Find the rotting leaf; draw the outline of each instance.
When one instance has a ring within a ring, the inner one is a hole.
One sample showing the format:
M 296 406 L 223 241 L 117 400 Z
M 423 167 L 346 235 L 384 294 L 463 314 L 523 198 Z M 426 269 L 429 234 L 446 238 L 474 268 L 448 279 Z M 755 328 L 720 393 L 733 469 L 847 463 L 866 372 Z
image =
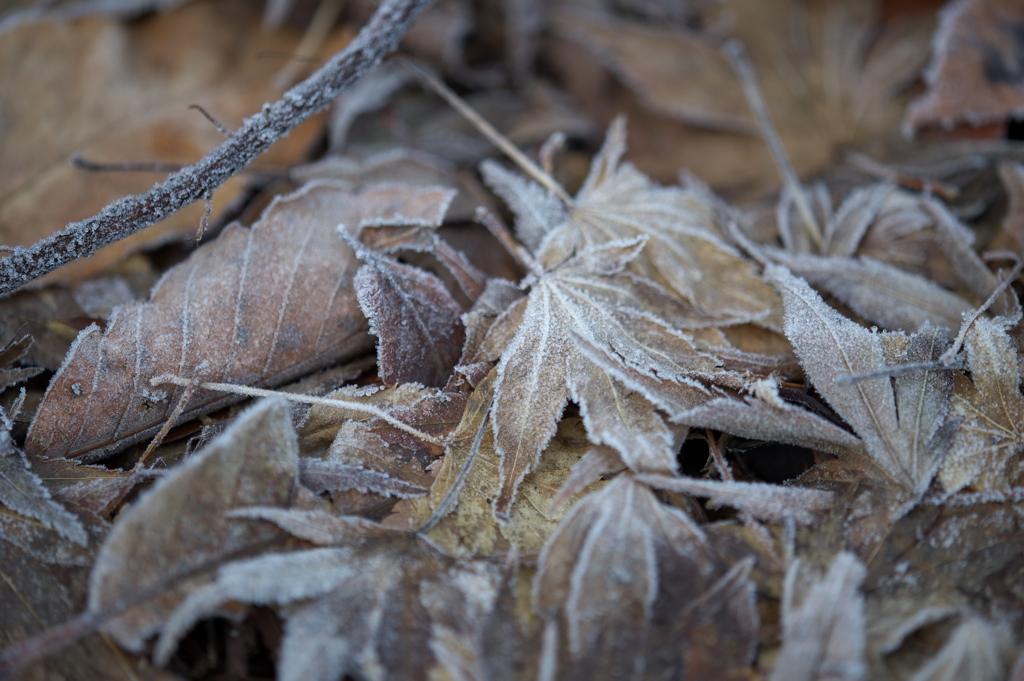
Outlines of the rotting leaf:
M 34 341 L 31 335 L 26 335 L 13 339 L 0 349 L 0 393 L 8 387 L 37 375 L 43 371 L 43 367 L 11 367 L 12 363 L 22 357 L 29 349 Z
M 287 506 L 294 493 L 299 445 L 284 401 L 267 399 L 248 409 L 239 419 L 201 451 L 177 467 L 119 517 L 99 553 L 91 577 L 89 609 L 97 612 L 140 594 L 153 594 L 144 603 L 125 610 L 107 623 L 103 629 L 129 650 L 140 650 L 146 638 L 163 626 L 164 622 L 190 593 L 210 582 L 218 565 L 249 550 L 265 550 L 272 541 L 282 539 L 281 532 L 261 521 L 229 517 L 227 512 L 244 506 Z
M 152 388 L 148 379 L 164 373 L 209 381 L 274 386 L 364 350 L 370 340 L 351 285 L 357 261 L 335 230 L 340 221 L 355 228 L 363 222 L 439 220 L 450 197 L 448 190 L 420 190 L 384 186 L 353 193 L 343 183 L 311 183 L 292 195 L 276 200 L 251 230 L 234 224 L 164 276 L 148 303 L 135 303 L 119 308 L 103 333 L 95 326 L 80 334 L 48 390 L 32 424 L 25 446 L 28 453 L 96 459 L 153 435 L 171 414 L 182 389 Z M 185 407 L 182 421 L 239 400 L 239 396 L 196 390 Z

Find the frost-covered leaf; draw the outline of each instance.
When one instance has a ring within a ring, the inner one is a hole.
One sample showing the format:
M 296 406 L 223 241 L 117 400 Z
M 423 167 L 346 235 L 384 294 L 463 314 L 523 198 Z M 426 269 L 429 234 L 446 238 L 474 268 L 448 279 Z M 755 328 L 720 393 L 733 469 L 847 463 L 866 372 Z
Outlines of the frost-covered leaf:
M 221 604 L 231 601 L 278 605 L 286 623 L 278 674 L 282 680 L 332 681 L 348 674 L 370 679 L 398 678 L 428 679 L 435 660 L 430 644 L 434 622 L 423 602 L 448 601 L 453 605 L 472 599 L 469 610 L 485 616 L 496 597 L 500 576 L 495 566 L 483 562 L 458 563 L 438 552 L 430 543 L 408 533 L 384 528 L 359 518 L 344 518 L 300 512 L 273 512 L 264 517 L 305 538 L 319 538 L 327 547 L 263 556 L 223 566 L 212 583 L 191 595 L 168 622 L 156 650 L 157 660 L 167 660 L 180 636 L 196 621 L 215 612 Z M 318 536 L 317 526 L 334 525 L 336 532 Z
M 818 577 L 808 574 L 808 568 L 799 560 L 794 561 L 787 572 L 782 606 L 783 648 L 770 677 L 772 681 L 857 681 L 866 678 L 864 596 L 860 591 L 866 572 L 864 567 L 852 553 L 841 552 L 835 558 L 826 573 Z
M 88 541 L 88 536 L 80 520 L 62 505 L 52 498 L 48 489 L 32 470 L 24 454 L 13 445 L 9 430 L 0 426 L 0 504 L 15 512 L 38 521 L 46 527 L 54 530 L 64 537 L 84 546 Z
M 255 548 L 281 536 L 281 532 L 261 521 L 229 517 L 230 510 L 255 505 L 273 506 L 289 504 L 295 487 L 298 445 L 286 405 L 281 400 L 266 400 L 252 407 L 204 449 L 173 470 L 119 517 L 98 555 L 91 578 L 89 605 L 91 611 L 100 611 L 134 595 L 156 590 L 157 595 L 109 620 L 104 629 L 124 647 L 139 651 L 148 636 L 155 632 L 188 595 L 209 582 L 216 567 L 242 550 Z
M 429 386 L 444 386 L 460 356 L 464 339 L 464 329 L 460 318 L 463 311 L 438 277 L 417 267 L 403 263 L 364 247 L 352 240 L 357 255 L 365 264 L 357 271 L 353 283 L 360 306 L 370 322 L 370 332 L 377 336 L 377 352 L 380 375 L 385 384 L 418 383 Z
M 564 222 L 549 224 L 547 234 L 537 250 L 538 258 L 549 268 L 586 249 L 610 241 L 647 237 L 650 245 L 629 265 L 632 270 L 669 288 L 693 305 L 697 312 L 725 324 L 753 321 L 778 328 L 779 304 L 777 296 L 756 272 L 752 264 L 724 241 L 721 227 L 715 221 L 715 211 L 702 192 L 694 189 L 658 186 L 629 163 L 620 163 L 626 147 L 625 119 L 619 118 L 612 123 L 600 154 L 593 160 L 589 175 L 570 207 Z M 541 189 L 532 187 L 512 207 L 528 203 L 536 213 L 547 213 L 532 197 Z M 533 220 L 532 215 L 523 213 L 521 219 Z
M 545 545 L 534 587 L 534 599 L 537 610 L 548 618 L 563 612 L 568 624 L 570 650 L 576 658 L 595 648 L 600 640 L 612 645 L 623 645 L 616 632 L 641 632 L 649 626 L 661 576 L 661 565 L 671 553 L 695 562 L 688 567 L 699 573 L 703 554 L 703 533 L 687 516 L 660 503 L 649 489 L 623 473 L 603 489 L 589 495 L 577 504 Z
M 926 323 L 953 329 L 958 327 L 963 315 L 973 309 L 969 302 L 956 294 L 928 280 L 872 258 L 824 257 L 811 255 L 791 256 L 774 251 L 773 259 L 810 283 L 834 296 L 847 305 L 857 314 L 890 330 L 904 330 L 915 329 Z
M 863 443 L 852 433 L 810 410 L 801 408 L 781 398 L 779 385 L 769 378 L 752 384 L 753 393 L 742 401 L 732 398 L 717 398 L 695 408 L 671 413 L 672 419 L 693 427 L 711 428 L 748 438 L 779 442 L 812 448 L 842 456 L 864 452 Z
M 952 400 L 952 414 L 963 421 L 939 473 L 939 478 L 945 488 L 952 492 L 968 487 L 979 490 L 1003 490 L 1021 483 L 1023 474 L 1021 455 L 1024 445 L 1024 399 L 1020 392 L 1020 376 L 1014 344 L 1007 331 L 1007 319 L 978 318 L 967 334 L 965 341 L 970 378 L 958 377 Z
M 968 615 L 958 626 L 942 649 L 912 677 L 909 681 L 956 681 L 969 678 L 973 681 L 1000 681 L 1006 677 L 1015 647 L 1012 635 L 1007 627 L 991 623 L 975 615 Z
M 926 370 L 891 378 L 887 373 L 886 343 L 904 348 L 902 357 L 893 359 L 893 364 L 937 361 L 946 346 L 945 333 L 927 326 L 906 340 L 900 335 L 886 336 L 864 328 L 843 316 L 827 305 L 807 284 L 779 266 L 770 266 L 768 276 L 782 292 L 786 310 L 786 332 L 807 375 L 817 390 L 863 441 L 868 456 L 886 476 L 903 488 L 913 498 L 919 498 L 929 486 L 949 445 L 949 437 L 941 437 L 948 411 L 953 379 L 949 370 Z M 845 377 L 869 373 L 854 380 Z
M 743 561 L 728 572 L 720 569 L 705 546 L 703 533 L 685 514 L 658 501 L 653 492 L 626 473 L 579 501 L 544 548 L 534 586 L 535 609 L 550 622 L 565 622 L 567 650 L 560 657 L 559 678 L 629 679 L 636 669 L 644 669 L 644 678 L 678 678 L 690 672 L 700 678 L 742 678 L 752 660 L 757 627 L 752 585 L 748 579 L 750 563 Z
M 496 444 L 502 459 L 501 488 L 495 502 L 495 514 L 506 515 L 514 500 L 517 487 L 525 475 L 536 467 L 540 454 L 555 431 L 557 422 L 570 396 L 580 405 L 582 416 L 592 438 L 613 446 L 623 446 L 625 429 L 649 439 L 644 445 L 658 453 L 646 462 L 662 460 L 658 468 L 674 468 L 674 451 L 666 430 L 643 431 L 627 421 L 631 409 L 618 411 L 605 401 L 611 376 L 578 349 L 579 338 L 609 353 L 613 364 L 651 379 L 652 391 L 641 398 L 650 399 L 662 385 L 667 391 L 685 381 L 691 373 L 714 373 L 720 363 L 711 355 L 698 351 L 690 337 L 672 328 L 664 318 L 685 319 L 685 305 L 645 279 L 623 271 L 644 246 L 646 238 L 592 246 L 540 277 L 532 285 L 518 331 L 502 352 L 492 414 Z M 611 426 L 597 422 L 597 417 L 618 419 Z
M 135 303 L 119 308 L 102 333 L 95 325 L 80 334 L 60 371 L 54 377 L 30 430 L 25 449 L 31 454 L 96 458 L 154 435 L 171 413 L 182 388 L 152 389 L 148 379 L 166 373 L 209 381 L 275 386 L 364 350 L 368 344 L 365 320 L 358 307 L 351 283 L 358 262 L 334 229 L 342 222 L 355 228 L 364 222 L 439 220 L 451 194 L 446 190 L 414 190 L 385 186 L 354 193 L 340 183 L 313 183 L 287 197 L 275 201 L 251 230 L 234 224 L 164 276 L 148 303 Z M 238 400 L 238 396 L 197 390 L 186 406 L 182 420 Z
M 470 394 L 462 421 L 446 442 L 445 456 L 439 467 L 428 498 L 412 502 L 407 509 L 396 507 L 397 517 L 386 521 L 390 525 L 412 530 L 422 526 L 445 503 L 449 494 L 457 494 L 454 505 L 425 535 L 436 545 L 451 556 L 493 555 L 512 548 L 525 555 L 537 553 L 569 509 L 552 505 L 552 499 L 581 455 L 591 447 L 579 419 L 566 419 L 561 422 L 538 467 L 525 477 L 505 522 L 499 523 L 494 518 L 491 501 L 498 489 L 501 476 L 501 460 L 495 449 L 493 433 L 488 418 L 494 387 L 494 371 Z M 471 456 L 471 468 L 465 472 Z
M 29 349 L 33 343 L 33 338 L 29 335 L 24 335 L 13 339 L 0 349 L 0 392 L 8 387 L 37 375 L 43 371 L 43 367 L 12 367 L 12 363 L 22 357 Z
M 1020 41 L 1019 28 L 1024 4 L 1018 0 L 958 0 L 947 5 L 940 15 L 940 24 L 934 35 L 931 61 L 924 74 L 929 90 L 908 107 L 903 123 L 904 131 L 911 134 L 926 126 L 937 125 L 947 128 L 964 123 L 975 126 L 1006 121 L 1024 113 L 1024 90 L 1020 87 L 1024 75 L 1019 58 Z

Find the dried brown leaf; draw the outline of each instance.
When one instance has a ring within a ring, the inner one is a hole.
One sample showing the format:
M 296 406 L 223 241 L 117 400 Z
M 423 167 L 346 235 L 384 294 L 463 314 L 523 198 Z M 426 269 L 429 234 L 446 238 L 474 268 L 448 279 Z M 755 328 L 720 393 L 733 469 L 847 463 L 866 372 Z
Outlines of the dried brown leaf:
M 699 574 L 704 560 L 703 533 L 686 515 L 660 503 L 649 489 L 625 473 L 576 504 L 545 546 L 540 558 L 540 567 L 534 585 L 535 608 L 546 618 L 564 613 L 568 624 L 570 650 L 576 659 L 603 643 L 616 648 L 649 627 L 662 573 L 669 562 L 668 555 L 684 557 L 691 561 L 688 569 Z M 622 663 L 626 668 L 633 665 L 630 654 Z M 616 636 L 630 631 L 631 636 Z
M 935 362 L 948 345 L 944 333 L 928 326 L 906 340 L 900 335 L 885 335 L 863 328 L 832 309 L 804 282 L 780 267 L 772 265 L 767 276 L 780 288 L 786 308 L 786 332 L 805 371 L 817 390 L 863 441 L 867 454 L 883 473 L 916 500 L 926 491 L 949 445 L 944 429 L 952 388 L 952 372 L 947 370 L 927 370 L 899 376 L 893 381 L 887 373 L 886 345 L 898 340 L 906 352 L 900 363 Z M 868 374 L 854 379 L 844 378 L 858 374 Z
M 460 356 L 464 339 L 464 330 L 461 320 L 462 309 L 437 277 L 416 267 L 402 263 L 354 243 L 357 255 L 365 264 L 357 271 L 353 283 L 360 306 L 370 321 L 370 331 L 378 337 L 377 352 L 380 375 L 385 384 L 418 383 L 429 386 L 445 385 Z
M 514 196 L 510 206 L 517 215 L 517 232 L 548 269 L 587 248 L 618 239 L 649 238 L 650 244 L 629 268 L 673 290 L 696 308 L 696 312 L 725 325 L 753 321 L 778 329 L 779 308 L 778 296 L 758 276 L 751 263 L 725 242 L 713 208 L 700 190 L 658 186 L 629 163 L 619 163 L 626 147 L 626 121 L 620 117 L 612 123 L 600 154 L 593 160 L 587 180 L 567 210 L 541 188 L 532 183 L 498 170 L 496 165 L 484 166 L 485 175 L 502 197 Z
M 941 12 L 939 26 L 934 35 L 931 61 L 924 74 L 929 90 L 908 107 L 903 123 L 904 131 L 911 135 L 926 126 L 937 125 L 947 128 L 964 123 L 975 126 L 1006 121 L 1024 113 L 1024 91 L 1020 86 L 1024 77 L 1019 60 L 1020 40 L 1020 19 L 1024 4 L 1018 1 L 959 0 L 950 4 Z
M 98 611 L 139 594 L 156 593 L 143 604 L 130 608 L 108 622 L 103 629 L 129 650 L 139 650 L 148 636 L 159 630 L 173 611 L 191 593 L 211 581 L 213 571 L 222 563 L 245 551 L 264 549 L 270 541 L 281 538 L 281 532 L 260 521 L 229 517 L 229 510 L 256 505 L 279 506 L 288 504 L 294 492 L 299 445 L 284 401 L 269 400 L 257 403 L 211 443 L 158 482 L 155 487 L 119 517 L 99 553 L 92 573 L 89 603 L 90 610 Z
M 275 386 L 366 349 L 365 320 L 358 309 L 351 283 L 357 264 L 352 252 L 334 230 L 340 222 L 356 228 L 363 222 L 439 220 L 450 195 L 446 190 L 415 190 L 385 186 L 354 193 L 339 183 L 312 183 L 290 196 L 276 200 L 251 230 L 235 224 L 164 276 L 149 302 L 121 307 L 102 334 L 95 326 L 80 335 L 49 388 L 32 425 L 26 443 L 27 453 L 94 459 L 153 435 L 170 415 L 182 388 L 152 388 L 148 379 L 166 373 L 209 381 Z M 237 396 L 197 390 L 184 408 L 183 420 L 238 400 Z
M 657 286 L 622 270 L 638 255 L 646 240 L 612 241 L 589 248 L 545 274 L 532 284 L 520 327 L 501 355 L 492 413 L 496 444 L 502 460 L 501 488 L 495 502 L 495 512 L 499 517 L 507 514 L 522 478 L 535 467 L 570 396 L 581 406 L 581 414 L 591 438 L 607 438 L 610 447 L 625 443 L 624 431 L 630 431 L 649 439 L 644 445 L 657 453 L 653 460 L 663 462 L 658 468 L 673 468 L 674 452 L 665 430 L 643 433 L 626 421 L 628 413 L 618 412 L 587 389 L 607 390 L 607 370 L 590 359 L 579 349 L 579 338 L 606 351 L 614 364 L 651 379 L 651 390 L 668 389 L 695 372 L 714 373 L 719 365 L 715 357 L 697 350 L 689 337 L 673 329 L 661 316 L 682 317 L 684 306 Z M 622 423 L 598 424 L 597 417 L 614 418 Z
M 924 64 L 931 23 L 924 17 L 879 22 L 882 3 L 854 0 L 797 3 L 757 0 L 730 0 L 703 14 L 702 25 L 710 28 L 702 35 L 687 28 L 645 24 L 611 14 L 562 11 L 553 18 L 556 30 L 595 53 L 637 96 L 642 105 L 659 114 L 693 125 L 715 128 L 715 132 L 699 136 L 686 129 L 686 150 L 674 156 L 675 165 L 692 168 L 717 187 L 768 189 L 777 184 L 775 164 L 766 146 L 746 134 L 723 134 L 722 129 L 751 131 L 756 129 L 736 74 L 713 48 L 724 37 L 735 37 L 745 44 L 770 113 L 797 175 L 805 176 L 822 170 L 832 163 L 839 148 L 853 146 L 883 154 L 900 141 L 899 121 L 908 98 L 904 91 Z
M 76 153 L 93 162 L 191 163 L 224 140 L 219 130 L 188 106 L 199 103 L 230 128 L 281 92 L 270 83 L 280 61 L 257 57 L 262 53 L 291 53 L 300 38 L 294 31 L 263 32 L 259 29 L 260 7 L 243 1 L 226 3 L 195 2 L 174 12 L 152 14 L 138 23 L 96 18 L 73 22 L 37 21 L 11 27 L 0 42 L 0 63 L 5 65 L 5 91 L 23 93 L 19 98 L 5 98 L 3 115 L 6 122 L 0 144 L 5 150 L 0 163 L 0 243 L 11 246 L 31 244 L 72 221 L 91 216 L 113 200 L 149 189 L 155 180 L 150 172 L 86 172 L 68 162 Z M 204 206 L 197 204 L 177 213 L 158 225 L 103 249 L 97 256 L 75 262 L 49 277 L 50 281 L 72 282 L 98 272 L 133 250 L 196 233 Z M 319 133 L 315 124 L 298 128 L 260 160 L 270 166 L 289 165 L 301 158 Z M 214 194 L 215 207 L 224 207 L 245 188 L 244 178 L 234 178 Z

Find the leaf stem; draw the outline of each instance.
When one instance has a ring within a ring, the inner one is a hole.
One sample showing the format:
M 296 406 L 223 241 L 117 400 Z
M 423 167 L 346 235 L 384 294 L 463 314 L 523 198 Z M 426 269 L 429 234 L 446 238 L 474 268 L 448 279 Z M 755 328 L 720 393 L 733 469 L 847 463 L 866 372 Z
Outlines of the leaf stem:
M 443 447 L 444 441 L 421 431 L 399 420 L 376 406 L 364 404 L 359 402 L 283 392 L 227 383 L 212 383 L 205 382 L 196 384 L 198 388 L 223 392 L 227 392 L 255 397 L 280 397 L 294 402 L 340 408 L 363 413 L 382 419 L 391 425 L 426 442 Z M 181 386 L 193 385 L 191 380 L 174 375 L 159 375 L 149 381 L 154 386 L 170 383 Z
M 410 59 L 403 60 L 439 95 L 454 109 L 464 117 L 529 176 L 551 192 L 570 208 L 574 206 L 574 201 L 556 180 L 530 159 L 431 72 L 421 65 Z
M 748 103 L 757 120 L 763 139 L 769 147 L 786 187 L 791 194 L 803 221 L 806 231 L 816 246 L 820 249 L 824 243 L 822 232 L 814 216 L 802 186 L 791 165 L 758 86 L 756 76 L 746 54 L 743 43 L 734 38 L 724 45 L 723 50 L 740 79 Z

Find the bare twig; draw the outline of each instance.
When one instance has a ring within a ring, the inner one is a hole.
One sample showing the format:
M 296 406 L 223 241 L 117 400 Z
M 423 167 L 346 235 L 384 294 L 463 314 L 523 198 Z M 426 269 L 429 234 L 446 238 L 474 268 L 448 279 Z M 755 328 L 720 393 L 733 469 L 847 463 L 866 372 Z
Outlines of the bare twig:
M 127 196 L 109 205 L 92 218 L 69 224 L 58 232 L 28 247 L 14 249 L 12 254 L 0 261 L 0 296 L 11 294 L 24 284 L 160 221 L 185 206 L 204 198 L 301 123 L 330 104 L 340 93 L 355 82 L 392 50 L 415 19 L 434 0 L 383 0 L 376 13 L 347 48 L 333 57 L 313 75 L 287 92 L 278 102 L 264 105 L 261 111 L 245 120 L 240 128 L 199 162 L 177 172 L 144 194 Z

